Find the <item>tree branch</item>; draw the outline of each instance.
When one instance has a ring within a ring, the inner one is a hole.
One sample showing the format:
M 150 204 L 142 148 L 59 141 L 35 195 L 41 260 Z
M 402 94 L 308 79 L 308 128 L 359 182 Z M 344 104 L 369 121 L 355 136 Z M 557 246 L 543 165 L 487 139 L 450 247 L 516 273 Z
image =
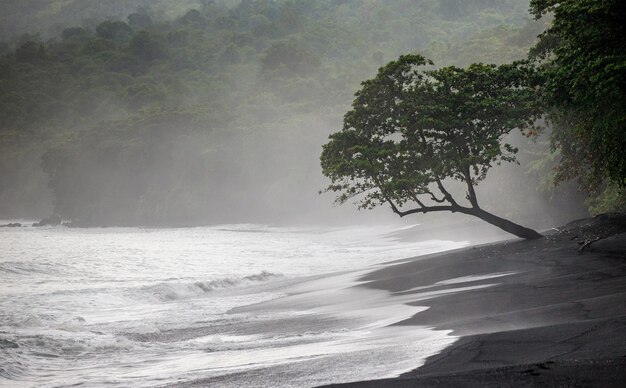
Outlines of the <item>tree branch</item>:
M 414 201 L 422 208 L 426 207 L 425 206 L 419 199 L 415 193 L 411 192 L 411 196 Z
M 434 202 L 439 203 L 443 203 L 447 200 L 444 198 L 440 199 L 435 196 L 434 193 L 430 192 L 431 191 L 427 191 L 424 193 L 430 195 L 431 198 Z
M 475 191 L 472 182 L 470 170 L 469 165 L 465 165 L 462 170 L 468 189 L 467 198 L 470 202 L 473 208 L 479 208 Z
M 441 181 L 437 175 L 434 175 L 437 184 L 439 189 L 444 196 L 445 199 L 453 206 L 458 207 L 458 205 L 449 192 L 446 190 Z
M 415 208 L 404 211 L 400 210 L 390 199 L 386 197 L 387 202 L 391 205 L 392 211 L 402 217 L 413 214 L 420 213 L 425 214 L 430 212 L 449 211 L 453 212 L 457 211 L 465 209 L 455 205 L 445 206 L 424 206 L 419 208 Z

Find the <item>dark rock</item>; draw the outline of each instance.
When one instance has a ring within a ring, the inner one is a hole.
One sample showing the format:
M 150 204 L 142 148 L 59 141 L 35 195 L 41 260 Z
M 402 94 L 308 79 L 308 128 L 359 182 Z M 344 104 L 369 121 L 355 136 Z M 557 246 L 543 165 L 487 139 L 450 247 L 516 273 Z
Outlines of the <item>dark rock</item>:
M 56 226 L 61 225 L 62 219 L 58 214 L 52 214 L 51 216 L 43 219 L 38 223 L 33 224 L 33 226 Z
M 20 227 L 23 225 L 20 223 L 10 223 L 8 224 L 0 225 L 0 227 Z

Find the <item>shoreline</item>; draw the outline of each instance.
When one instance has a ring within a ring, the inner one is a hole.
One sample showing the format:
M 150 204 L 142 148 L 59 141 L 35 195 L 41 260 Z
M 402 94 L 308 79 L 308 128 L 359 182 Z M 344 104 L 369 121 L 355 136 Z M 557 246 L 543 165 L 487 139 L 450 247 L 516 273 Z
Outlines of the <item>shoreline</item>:
M 626 215 L 604 215 L 576 221 L 548 234 L 542 240 L 491 243 L 399 261 L 365 275 L 360 286 L 386 290 L 396 295 L 416 296 L 412 306 L 429 305 L 428 309 L 396 325 L 416 325 L 448 330 L 462 338 L 438 354 L 428 358 L 425 364 L 396 378 L 326 385 L 329 387 L 362 387 L 457 386 L 461 387 L 554 386 L 626 386 Z M 458 286 L 478 286 L 450 293 L 440 292 L 456 282 Z M 601 239 L 586 246 L 580 251 L 582 245 L 597 238 Z M 425 288 L 435 295 L 425 297 Z

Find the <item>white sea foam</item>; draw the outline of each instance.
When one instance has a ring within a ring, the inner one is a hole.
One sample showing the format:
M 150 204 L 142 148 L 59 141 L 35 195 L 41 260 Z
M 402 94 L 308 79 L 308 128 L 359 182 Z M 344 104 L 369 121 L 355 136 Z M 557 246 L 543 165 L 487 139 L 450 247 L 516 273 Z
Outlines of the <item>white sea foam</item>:
M 485 274 L 464 276 L 437 282 L 436 285 L 448 285 L 453 284 L 473 282 L 491 279 L 497 278 L 504 277 L 516 274 L 518 272 L 509 271 L 511 272 L 505 272 Z
M 265 271 L 259 273 L 240 277 L 228 277 L 220 279 L 206 281 L 184 282 L 164 282 L 153 285 L 142 287 L 139 291 L 139 295 L 155 297 L 163 301 L 176 300 L 186 298 L 197 297 L 218 290 L 248 286 L 257 283 L 265 282 L 283 277 L 283 275 Z
M 417 327 L 388 327 L 428 307 L 407 306 L 408 296 L 357 287 L 359 276 L 372 269 L 352 271 L 383 262 L 465 245 L 448 241 L 400 242 L 390 237 L 398 227 L 343 228 L 284 228 L 254 225 L 225 225 L 216 227 L 150 230 L 134 228 L 83 229 L 51 228 L 0 229 L 0 385 L 15 386 L 102 385 L 147 386 L 203 379 L 219 379 L 222 386 L 303 386 L 385 376 L 415 367 L 423 358 L 438 351 L 454 340 L 447 332 Z M 321 274 L 344 271 L 328 277 Z

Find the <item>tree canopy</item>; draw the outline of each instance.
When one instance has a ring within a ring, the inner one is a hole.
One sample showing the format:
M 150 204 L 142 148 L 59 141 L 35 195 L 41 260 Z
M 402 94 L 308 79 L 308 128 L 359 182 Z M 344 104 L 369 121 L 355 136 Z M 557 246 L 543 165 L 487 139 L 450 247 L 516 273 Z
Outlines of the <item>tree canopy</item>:
M 0 6 L 0 213 L 1 217 L 42 217 L 54 210 L 77 225 L 165 225 L 322 219 L 342 216 L 327 206 L 328 198 L 315 195 L 324 180 L 319 170 L 319 149 L 347 111 L 360 82 L 374 75 L 378 67 L 406 52 L 422 52 L 441 65 L 463 66 L 478 61 L 504 63 L 523 58 L 544 23 L 528 20 L 528 2 L 516 0 L 404 0 L 388 1 L 336 0 L 205 0 L 8 0 Z M 505 180 L 519 203 L 535 202 L 533 207 L 509 207 L 494 199 L 501 196 L 496 190 L 480 193 L 482 199 L 507 218 L 533 218 L 546 225 L 561 214 L 556 200 L 528 185 L 523 185 L 502 171 L 489 176 Z
M 330 140 L 323 148 L 321 159 L 323 173 L 333 181 L 326 190 L 338 192 L 337 201 L 341 204 L 355 197 L 360 208 L 370 208 L 387 203 L 397 215 L 445 211 L 458 212 L 475 216 L 523 238 L 539 238 L 538 233 L 491 214 L 480 208 L 474 187 L 485 178 L 489 169 L 495 164 L 515 161 L 516 148 L 502 141 L 504 136 L 516 128 L 532 131 L 534 122 L 540 113 L 534 89 L 530 86 L 534 73 L 518 63 L 500 66 L 480 64 L 473 64 L 466 68 L 447 67 L 436 70 L 424 70 L 433 63 L 419 55 L 405 55 L 381 68 L 375 78 L 362 83 L 362 89 L 357 92 L 351 110 L 345 114 L 343 129 L 331 135 Z M 465 198 L 461 201 L 453 196 L 447 186 L 452 181 L 461 182 L 466 188 Z
M 537 19 L 547 14 L 553 14 L 552 25 L 541 37 L 538 43 L 531 51 L 531 56 L 538 60 L 545 78 L 542 89 L 546 100 L 550 120 L 554 127 L 553 136 L 554 147 L 560 151 L 561 157 L 557 179 L 564 180 L 580 176 L 591 189 L 606 180 L 626 188 L 626 65 L 626 2 L 619 0 L 531 0 L 531 11 Z

